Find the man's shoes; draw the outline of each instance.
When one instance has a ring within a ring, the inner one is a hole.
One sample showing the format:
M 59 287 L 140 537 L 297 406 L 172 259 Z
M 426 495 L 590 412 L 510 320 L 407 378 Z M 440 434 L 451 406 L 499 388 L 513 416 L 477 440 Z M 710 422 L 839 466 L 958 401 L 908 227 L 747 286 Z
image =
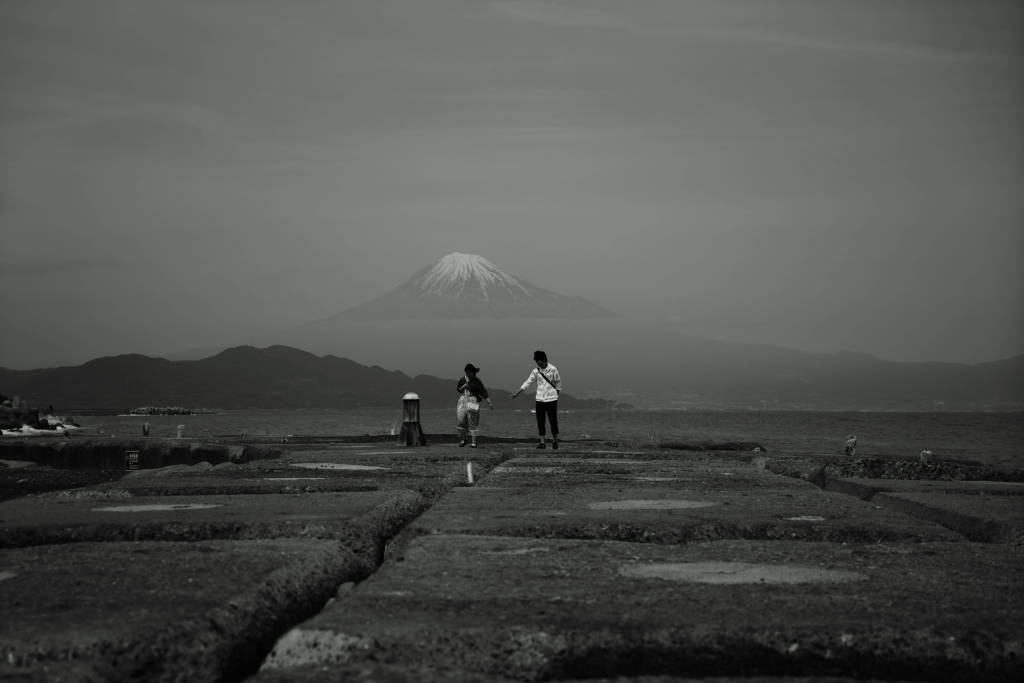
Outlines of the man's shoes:
M 465 440 L 461 440 L 458 445 L 460 447 L 465 447 L 467 442 Z
M 538 449 L 544 449 L 546 448 L 546 444 L 542 442 L 535 447 Z
M 555 439 L 552 443 L 552 449 L 553 449 L 557 450 L 559 447 L 559 442 L 556 440 Z

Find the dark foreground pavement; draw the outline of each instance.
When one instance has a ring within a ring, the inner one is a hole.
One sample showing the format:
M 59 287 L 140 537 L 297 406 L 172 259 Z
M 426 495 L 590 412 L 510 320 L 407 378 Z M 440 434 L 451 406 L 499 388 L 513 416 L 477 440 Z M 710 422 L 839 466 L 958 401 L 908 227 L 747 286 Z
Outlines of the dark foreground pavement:
M 403 449 L 391 443 L 318 443 L 282 447 L 278 453 L 184 463 L 129 472 L 46 469 L 27 460 L 0 465 L 6 500 L 0 503 L 0 681 L 244 681 L 258 682 L 599 680 L 670 681 L 1014 681 L 1024 679 L 1024 483 L 897 480 L 831 477 L 812 459 L 736 451 L 632 450 L 580 443 L 545 453 L 501 443 L 474 450 L 445 445 Z

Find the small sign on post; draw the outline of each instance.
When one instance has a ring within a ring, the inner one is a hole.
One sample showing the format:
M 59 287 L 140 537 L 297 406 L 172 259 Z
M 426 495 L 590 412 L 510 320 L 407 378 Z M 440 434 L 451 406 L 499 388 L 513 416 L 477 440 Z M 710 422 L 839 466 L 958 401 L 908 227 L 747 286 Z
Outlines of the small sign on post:
M 135 450 L 129 450 L 125 452 L 125 470 L 139 470 L 139 451 Z
M 399 437 L 399 443 L 408 446 L 419 445 L 423 446 L 427 445 L 420 421 L 420 399 L 416 393 L 410 392 L 403 397 L 403 422 Z

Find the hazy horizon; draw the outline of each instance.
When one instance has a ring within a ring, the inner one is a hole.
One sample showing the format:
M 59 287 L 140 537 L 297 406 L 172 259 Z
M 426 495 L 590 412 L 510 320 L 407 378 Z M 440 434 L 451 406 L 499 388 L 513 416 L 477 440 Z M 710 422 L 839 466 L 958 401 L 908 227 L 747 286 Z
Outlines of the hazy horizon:
M 158 355 L 229 346 L 329 316 L 381 295 L 451 251 L 481 254 L 504 270 L 561 294 L 584 297 L 630 318 L 676 321 L 694 335 L 819 352 L 854 351 L 894 360 L 982 363 L 1024 353 L 1024 30 L 1024 7 L 1012 0 L 689 0 L 382 0 L 370 3 L 164 0 L 13 0 L 0 6 L 0 366 L 26 369 L 131 352 Z

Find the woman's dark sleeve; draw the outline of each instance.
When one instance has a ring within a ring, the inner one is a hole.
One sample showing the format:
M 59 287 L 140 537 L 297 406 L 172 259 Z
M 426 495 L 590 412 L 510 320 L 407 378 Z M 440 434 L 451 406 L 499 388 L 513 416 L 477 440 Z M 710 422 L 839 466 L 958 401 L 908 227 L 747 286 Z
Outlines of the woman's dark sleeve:
M 479 395 L 485 399 L 489 399 L 489 395 L 487 390 L 481 381 L 479 387 Z
M 457 393 L 462 393 L 465 387 L 466 382 L 465 378 L 461 378 L 458 380 L 457 387 Z

